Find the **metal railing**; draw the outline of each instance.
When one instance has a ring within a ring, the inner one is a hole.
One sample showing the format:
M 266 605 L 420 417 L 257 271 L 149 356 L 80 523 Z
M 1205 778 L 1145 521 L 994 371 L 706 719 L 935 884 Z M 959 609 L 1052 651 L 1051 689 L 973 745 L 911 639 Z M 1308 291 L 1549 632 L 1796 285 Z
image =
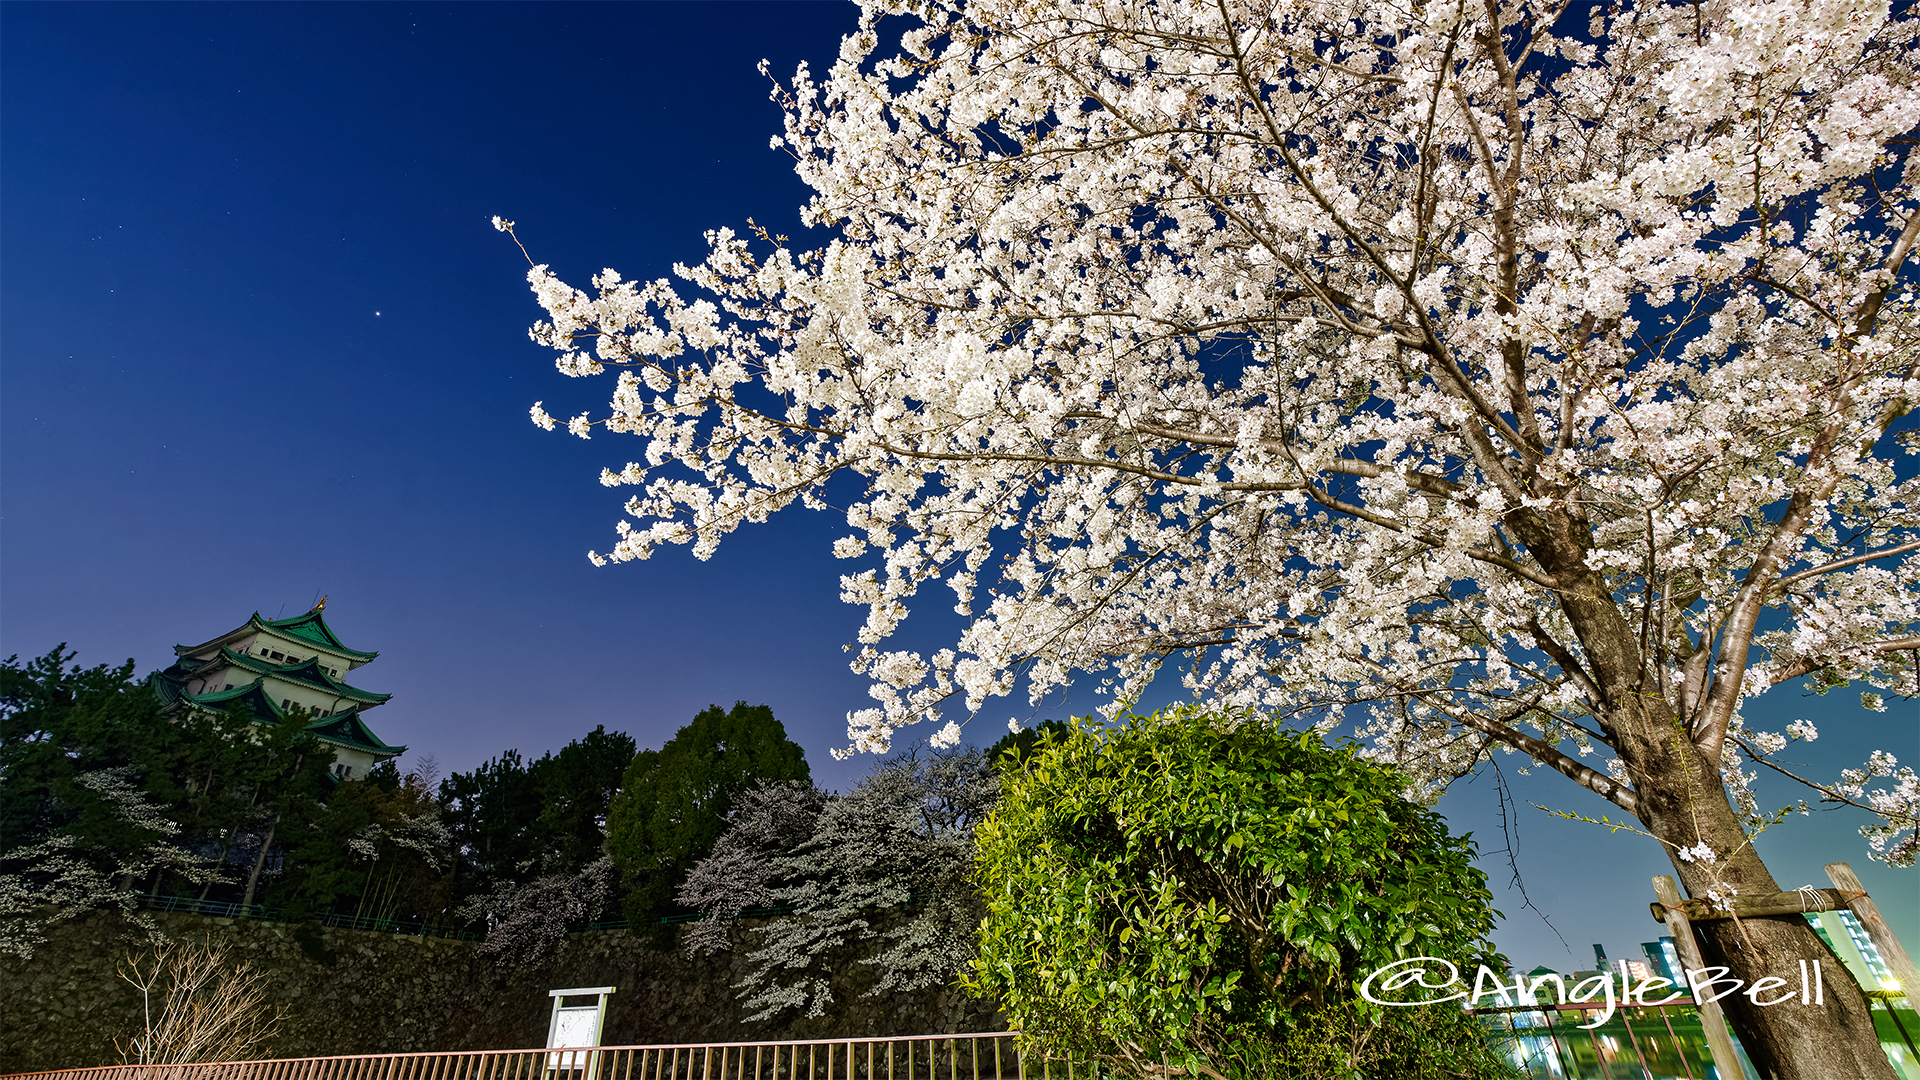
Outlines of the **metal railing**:
M 139 899 L 140 906 L 149 910 L 197 914 L 215 917 L 244 918 L 269 918 L 265 907 L 259 904 L 245 905 L 235 902 L 200 900 L 182 896 L 144 896 Z
M 1627 1076 L 1640 1080 L 1705 1080 L 1720 1072 L 1714 1065 L 1705 1025 L 1709 1022 L 1689 997 L 1669 1005 L 1619 1006 L 1604 1022 L 1588 1027 L 1606 1007 L 1600 1002 L 1541 1003 L 1472 1009 L 1501 1050 L 1529 1080 L 1607 1080 Z M 1868 992 L 1882 1046 L 1900 1080 L 1920 1080 L 1920 1052 L 1897 1003 L 1907 1000 L 1894 991 Z M 1758 1076 L 1738 1038 L 1728 1032 L 1735 1059 L 1744 1080 Z
M 3 1080 L 1099 1080 L 1111 1071 L 1095 1063 L 1048 1059 L 1021 1050 L 1017 1032 L 894 1037 L 381 1054 L 167 1065 L 123 1065 L 11 1074 Z M 1622 1008 L 1595 1029 L 1582 1027 L 1600 1006 L 1592 1003 L 1540 1004 L 1473 1010 L 1523 1075 L 1538 1080 L 1600 1080 L 1628 1076 L 1641 1080 L 1704 1080 L 1715 1075 L 1696 1009 L 1678 1005 Z
M 1699 1011 L 1689 1002 L 1666 1006 L 1618 1007 L 1604 1023 L 1586 1028 L 1604 1008 L 1600 1003 L 1546 1003 L 1472 1010 L 1522 1073 L 1533 1080 L 1603 1080 L 1627 1075 L 1645 1080 L 1702 1080 L 1716 1075 Z M 1750 1069 L 1736 1043 L 1736 1051 L 1744 1068 Z
M 1021 1054 L 1017 1032 L 820 1040 L 618 1046 L 583 1049 L 538 1049 L 387 1054 L 168 1065 L 125 1065 L 13 1074 L 8 1080 L 1055 1080 L 1093 1080 L 1093 1070 Z

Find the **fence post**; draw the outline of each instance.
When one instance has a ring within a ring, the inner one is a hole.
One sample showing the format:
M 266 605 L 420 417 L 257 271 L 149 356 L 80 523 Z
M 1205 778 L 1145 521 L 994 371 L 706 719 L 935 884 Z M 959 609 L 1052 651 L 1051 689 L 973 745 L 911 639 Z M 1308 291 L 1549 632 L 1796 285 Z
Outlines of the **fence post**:
M 1740 1080 L 1746 1075 L 1738 1061 L 1722 1011 L 1716 1002 L 1702 999 L 1692 982 L 1691 973 L 1706 968 L 1684 908 L 1684 900 L 1673 877 L 1661 875 L 1651 878 L 1657 897 L 1665 909 L 1665 920 L 1686 972 L 1689 994 L 1695 1001 L 1714 1064 L 1721 1080 Z
M 1893 972 L 1902 992 L 1911 1004 L 1920 1005 L 1920 973 L 1870 898 L 1866 896 L 1864 886 L 1845 862 L 1826 864 L 1825 870 L 1836 889 L 1861 894 L 1848 905 Z

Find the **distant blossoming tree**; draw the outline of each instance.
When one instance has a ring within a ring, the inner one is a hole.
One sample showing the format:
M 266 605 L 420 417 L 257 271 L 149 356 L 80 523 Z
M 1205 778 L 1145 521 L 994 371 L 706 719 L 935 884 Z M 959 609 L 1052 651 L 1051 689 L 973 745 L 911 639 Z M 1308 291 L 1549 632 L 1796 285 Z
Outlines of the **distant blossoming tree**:
M 97 909 L 116 907 L 141 926 L 152 926 L 138 911 L 141 897 L 131 883 L 157 870 L 171 871 L 190 881 L 205 882 L 217 873 L 192 852 L 173 841 L 181 828 L 127 779 L 131 769 L 123 766 L 83 772 L 74 778 L 74 793 L 92 797 L 92 824 L 98 832 L 102 826 L 137 839 L 138 848 L 117 852 L 87 843 L 71 831 L 46 834 L 33 843 L 0 850 L 0 953 L 31 960 L 37 947 L 46 941 L 46 928 Z
M 742 794 L 729 814 L 724 828 L 711 853 L 694 866 L 676 892 L 675 900 L 703 915 L 687 929 L 681 943 L 694 956 L 731 950 L 730 923 L 751 911 L 782 908 L 781 889 L 794 884 L 789 862 L 792 851 L 812 838 L 821 812 L 835 796 L 804 780 L 764 784 Z
M 508 966 L 529 967 L 549 959 L 565 942 L 568 933 L 602 913 L 610 904 L 613 894 L 614 871 L 610 860 L 603 857 L 575 872 L 550 874 L 525 883 L 499 882 L 491 891 L 470 897 L 456 912 L 461 918 L 485 924 L 487 935 L 477 951 L 492 960 Z
M 693 867 L 676 899 L 706 915 L 686 935 L 686 948 L 696 956 L 732 947 L 727 921 L 757 908 L 785 909 L 792 913 L 755 929 L 739 996 L 756 1021 L 796 1007 L 812 1018 L 823 1015 L 850 964 L 865 964 L 879 971 L 866 992 L 915 991 L 952 983 L 971 959 L 982 910 L 970 879 L 974 858 L 974 831 L 999 799 L 1000 778 L 981 751 L 902 755 L 882 762 L 847 795 L 827 795 L 803 781 L 767 784 L 742 795 L 711 855 Z
M 1662 843 L 1694 896 L 1769 893 L 1779 888 L 1751 846 L 1747 765 L 1814 731 L 1759 732 L 1742 723 L 1744 700 L 1801 676 L 1912 695 L 1920 640 L 1919 481 L 1896 470 L 1920 387 L 1911 253 L 1920 227 L 1915 21 L 1879 0 L 1630 1 L 1592 10 L 1529 0 L 1034 3 L 1030 0 L 868 3 L 824 83 L 802 69 L 786 91 L 786 145 L 814 194 L 805 219 L 836 237 L 812 252 L 720 231 L 684 286 L 599 275 L 591 296 L 536 265 L 529 277 L 548 318 L 532 331 L 571 376 L 620 369 L 610 414 L 566 424 L 639 436 L 640 459 L 601 478 L 634 489 L 613 561 L 687 543 L 704 559 L 730 531 L 795 502 L 824 509 L 827 483 L 844 472 L 864 483 L 835 554 L 871 563 L 843 579 L 844 597 L 869 609 L 855 666 L 873 678 L 877 706 L 849 717 L 853 746 L 873 751 L 953 697 L 974 711 L 1024 678 L 1035 696 L 1093 672 L 1125 703 L 1177 655 L 1196 698 L 1329 722 L 1344 714 L 1377 753 L 1433 792 L 1499 748 L 1524 754 L 1610 801 Z M 1834 968 L 1825 1007 L 1728 999 L 1734 1023 L 1766 1076 L 1890 1076 L 1861 999 Z M 1890 862 L 1912 862 L 1920 780 L 1885 753 L 1819 790 L 1879 814 L 1871 839 Z M 1745 979 L 1830 959 L 1803 920 L 1709 921 L 1705 950 Z M 922 587 L 946 584 L 970 622 L 953 647 L 928 656 L 884 647 Z

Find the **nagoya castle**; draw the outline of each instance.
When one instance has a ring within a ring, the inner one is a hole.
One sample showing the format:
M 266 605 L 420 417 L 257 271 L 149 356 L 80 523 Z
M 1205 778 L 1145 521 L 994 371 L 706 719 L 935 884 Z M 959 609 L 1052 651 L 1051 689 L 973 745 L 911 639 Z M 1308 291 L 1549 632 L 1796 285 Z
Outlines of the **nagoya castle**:
M 407 748 L 385 744 L 368 726 L 362 714 L 388 700 L 391 695 L 365 691 L 342 680 L 344 675 L 376 658 L 378 654 L 346 647 L 323 620 L 325 597 L 310 611 L 294 618 L 266 620 L 256 611 L 244 625 L 201 644 L 175 647 L 177 661 L 153 679 L 166 711 L 188 708 L 220 712 L 241 704 L 257 723 L 281 725 L 297 712 L 306 718 L 308 730 L 334 751 L 333 775 L 342 779 L 362 778 L 377 762 L 400 755 Z

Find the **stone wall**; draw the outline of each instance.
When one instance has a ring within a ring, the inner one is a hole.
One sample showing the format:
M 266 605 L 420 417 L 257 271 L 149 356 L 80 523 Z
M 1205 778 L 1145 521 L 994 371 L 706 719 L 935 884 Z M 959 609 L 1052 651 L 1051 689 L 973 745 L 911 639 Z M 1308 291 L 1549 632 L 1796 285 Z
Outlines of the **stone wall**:
M 677 948 L 655 949 L 623 930 L 575 934 L 555 957 L 539 967 L 514 971 L 496 967 L 465 942 L 294 924 L 167 914 L 154 916 L 164 934 L 177 938 L 211 935 L 267 972 L 283 1017 L 262 1056 L 283 1057 L 386 1052 L 522 1048 L 543 1045 L 551 1006 L 548 989 L 613 985 L 604 1044 L 711 1042 L 1005 1030 L 994 1007 L 950 988 L 909 995 L 864 996 L 861 992 L 876 974 L 864 965 L 850 972 L 828 1015 L 811 1019 L 792 1015 L 746 1024 L 732 985 L 743 968 L 739 952 L 694 960 Z M 140 1022 L 139 995 L 115 976 L 116 964 L 138 949 L 139 936 L 115 913 L 101 913 L 56 927 L 31 962 L 0 960 L 0 1073 L 118 1063 L 115 1039 L 133 1034 Z

